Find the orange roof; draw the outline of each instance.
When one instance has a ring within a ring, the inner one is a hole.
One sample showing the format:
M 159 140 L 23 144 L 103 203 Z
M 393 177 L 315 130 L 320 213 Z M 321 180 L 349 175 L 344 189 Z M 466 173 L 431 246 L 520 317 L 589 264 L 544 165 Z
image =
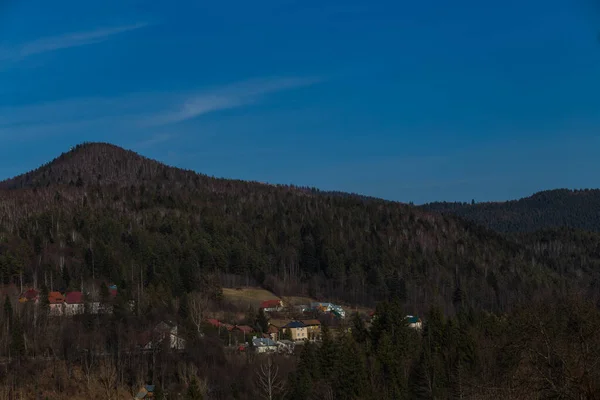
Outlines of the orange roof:
M 50 292 L 48 298 L 50 304 L 54 304 L 63 303 L 64 301 L 64 296 L 59 292 L 55 292 Z

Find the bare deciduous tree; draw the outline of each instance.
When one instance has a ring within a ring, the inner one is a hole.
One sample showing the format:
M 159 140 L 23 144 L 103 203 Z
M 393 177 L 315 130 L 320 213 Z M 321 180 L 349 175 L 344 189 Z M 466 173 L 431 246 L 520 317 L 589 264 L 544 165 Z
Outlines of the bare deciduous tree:
M 188 299 L 190 318 L 192 322 L 197 329 L 198 336 L 201 332 L 201 325 L 204 319 L 205 313 L 208 307 L 208 300 L 202 293 L 194 292 L 189 295 Z
M 105 360 L 101 362 L 97 372 L 98 380 L 105 392 L 106 396 L 108 400 L 116 399 L 116 389 L 118 377 L 117 370 L 114 364 L 109 360 Z
M 269 400 L 273 400 L 274 396 L 283 391 L 284 387 L 284 383 L 279 376 L 279 367 L 273 363 L 272 357 L 268 356 L 266 364 L 261 365 L 257 374 L 258 376 L 257 384 L 261 393 L 262 398 Z

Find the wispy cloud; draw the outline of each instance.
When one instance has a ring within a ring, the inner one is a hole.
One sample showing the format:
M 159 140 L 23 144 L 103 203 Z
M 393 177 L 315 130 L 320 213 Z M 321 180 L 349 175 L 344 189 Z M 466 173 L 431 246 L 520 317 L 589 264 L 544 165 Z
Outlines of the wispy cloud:
M 258 102 L 268 94 L 314 84 L 318 79 L 298 78 L 273 78 L 240 82 L 218 88 L 180 93 L 136 93 L 110 98 L 82 98 L 16 107 L 0 108 L 0 140 L 26 140 L 43 136 L 48 137 L 70 135 L 87 132 L 104 132 L 116 135 L 128 134 L 129 140 L 136 141 L 139 146 L 152 146 L 168 141 L 174 132 L 164 133 L 166 127 L 196 118 L 216 111 L 241 107 Z
M 318 78 L 272 78 L 270 79 L 264 79 L 248 81 L 231 85 L 221 88 L 190 96 L 181 103 L 176 105 L 175 108 L 151 117 L 143 123 L 149 126 L 156 126 L 177 123 L 196 118 L 207 113 L 223 110 L 231 109 L 252 104 L 260 100 L 265 95 L 290 89 L 311 85 L 320 81 Z
M 30 56 L 45 53 L 102 42 L 116 35 L 146 27 L 150 24 L 148 22 L 102 28 L 90 31 L 65 33 L 61 35 L 42 38 L 26 43 L 24 43 L 11 49 L 4 49 L 0 50 L 0 60 L 6 60 L 17 61 Z
M 148 148 L 168 141 L 174 138 L 175 136 L 174 134 L 166 133 L 160 133 L 152 136 L 146 139 L 140 141 L 136 143 L 133 147 L 138 148 Z

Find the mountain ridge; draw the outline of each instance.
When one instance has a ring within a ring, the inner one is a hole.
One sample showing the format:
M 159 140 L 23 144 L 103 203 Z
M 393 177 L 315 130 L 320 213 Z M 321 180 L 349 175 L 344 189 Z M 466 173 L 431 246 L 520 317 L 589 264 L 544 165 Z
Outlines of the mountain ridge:
M 463 219 L 432 213 L 400 203 L 352 196 L 344 196 L 297 188 L 215 178 L 171 167 L 109 144 L 84 144 L 37 169 L 3 182 L 0 200 L 0 233 L 6 238 L 0 249 L 8 258 L 0 262 L 0 272 L 5 280 L 20 273 L 15 265 L 22 265 L 27 280 L 52 275 L 63 268 L 78 282 L 100 274 L 132 290 L 140 284 L 132 270 L 143 268 L 144 285 L 169 292 L 170 297 L 189 290 L 210 276 L 231 287 L 249 279 L 278 293 L 307 294 L 317 298 L 334 298 L 356 304 L 367 304 L 391 296 L 399 296 L 417 311 L 437 302 L 451 308 L 457 289 L 472 306 L 488 309 L 506 309 L 512 302 L 561 286 L 555 283 L 561 278 L 550 267 L 541 267 L 529 249 Z
M 458 216 L 501 233 L 530 233 L 541 230 L 564 228 L 572 228 L 596 232 L 600 232 L 600 189 L 555 189 L 538 192 L 524 198 L 502 202 L 487 202 L 474 204 L 455 202 L 434 202 L 419 206 L 422 210 Z

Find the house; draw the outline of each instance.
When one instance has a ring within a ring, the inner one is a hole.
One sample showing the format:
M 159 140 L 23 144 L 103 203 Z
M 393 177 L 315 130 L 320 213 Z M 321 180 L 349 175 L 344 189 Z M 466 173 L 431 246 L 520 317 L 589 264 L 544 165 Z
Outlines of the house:
M 283 353 L 293 354 L 295 348 L 295 344 L 293 341 L 287 340 L 282 340 L 277 342 L 278 348 L 278 352 Z
M 310 311 L 311 309 L 312 308 L 308 305 L 296 305 L 295 307 L 294 305 L 294 310 L 300 313 L 304 313 Z
M 210 325 L 216 328 L 219 328 L 221 324 L 221 322 L 216 319 L 207 319 L 206 323 L 207 322 Z
M 136 394 L 135 399 L 146 399 L 153 398 L 154 391 L 155 389 L 155 385 L 145 385 L 145 386 L 141 388 L 139 392 Z
M 19 302 L 23 303 L 24 302 L 33 302 L 37 304 L 37 303 L 39 299 L 39 292 L 32 288 L 22 294 L 19 299 Z
M 272 340 L 277 341 L 279 338 L 279 328 L 271 324 L 270 323 L 267 332 L 267 334 Z
M 83 314 L 85 309 L 84 302 L 84 297 L 82 292 L 78 291 L 72 292 L 67 292 L 65 296 L 64 307 L 64 311 L 65 315 L 70 315 L 70 316 L 74 315 Z
M 306 325 L 300 321 L 293 321 L 289 323 L 283 328 L 287 331 L 288 329 L 292 340 L 296 341 L 303 340 L 308 340 L 308 333 Z
M 345 310 L 340 306 L 334 304 L 332 303 L 315 302 L 311 303 L 311 309 L 312 309 L 322 313 L 331 313 L 342 319 L 346 316 Z
M 407 322 L 409 327 L 417 330 L 421 330 L 422 328 L 422 320 L 419 318 L 411 315 L 407 315 L 405 318 L 405 319 Z
M 255 337 L 252 339 L 252 343 L 257 353 L 262 353 L 273 352 L 277 351 L 278 347 L 276 343 L 272 340 L 267 338 L 261 338 Z
M 301 322 L 306 326 L 307 332 L 307 336 L 308 340 L 314 341 L 316 340 L 320 340 L 321 334 L 321 323 L 320 321 L 315 319 L 310 319 L 312 320 L 302 320 Z
M 252 333 L 254 330 L 253 328 L 247 325 L 238 325 L 234 327 L 233 330 L 239 331 L 243 333 L 244 333 L 244 335 Z
M 54 291 L 49 293 L 48 297 L 49 307 L 49 314 L 53 316 L 58 316 L 63 315 L 64 297 L 60 292 Z
M 278 299 L 273 299 L 271 300 L 267 300 L 262 302 L 259 309 L 263 309 L 265 313 L 266 312 L 271 312 L 280 311 L 282 310 L 284 306 L 282 300 Z

